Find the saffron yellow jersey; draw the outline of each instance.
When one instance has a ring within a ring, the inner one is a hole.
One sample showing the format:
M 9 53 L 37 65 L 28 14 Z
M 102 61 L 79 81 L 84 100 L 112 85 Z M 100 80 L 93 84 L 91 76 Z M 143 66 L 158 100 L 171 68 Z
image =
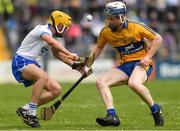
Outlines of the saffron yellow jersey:
M 112 32 L 109 27 L 105 26 L 101 31 L 97 41 L 98 46 L 103 47 L 107 44 L 109 44 L 114 48 L 120 53 L 121 63 L 121 64 L 126 62 L 138 60 L 142 59 L 147 53 L 148 49 L 147 48 L 147 44 L 145 41 L 145 39 L 152 40 L 155 38 L 156 32 L 155 32 L 147 26 L 145 24 L 128 19 L 127 19 L 123 26 L 123 27 L 120 31 Z

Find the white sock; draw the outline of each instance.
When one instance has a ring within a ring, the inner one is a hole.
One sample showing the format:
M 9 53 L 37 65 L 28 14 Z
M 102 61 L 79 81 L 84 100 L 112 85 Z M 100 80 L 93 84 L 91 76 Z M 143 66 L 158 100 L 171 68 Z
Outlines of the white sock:
M 30 106 L 28 114 L 31 115 L 35 116 L 36 115 L 36 111 L 37 105 L 36 103 L 29 103 L 29 108 Z
M 21 107 L 24 109 L 29 110 L 30 109 L 29 104 L 27 104 Z
M 108 107 L 107 110 L 110 109 L 114 109 L 114 107 Z

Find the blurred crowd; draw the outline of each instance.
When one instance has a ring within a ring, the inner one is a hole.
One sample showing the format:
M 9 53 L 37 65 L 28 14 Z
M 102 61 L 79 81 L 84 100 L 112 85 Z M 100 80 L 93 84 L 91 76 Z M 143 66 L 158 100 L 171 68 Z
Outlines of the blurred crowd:
M 32 28 L 38 24 L 46 24 L 49 15 L 51 11 L 56 10 L 61 10 L 69 14 L 72 18 L 73 23 L 70 30 L 67 34 L 61 41 L 66 47 L 68 49 L 81 55 L 82 56 L 86 56 L 90 51 L 95 43 L 99 33 L 104 25 L 104 16 L 103 12 L 105 4 L 114 0 L 0 0 L 0 27 L 4 33 L 6 38 L 6 45 L 12 54 L 13 55 L 21 43 L 21 42 L 26 35 Z M 127 14 L 128 18 L 143 22 L 159 33 L 163 38 L 163 44 L 161 48 L 156 56 L 157 59 L 166 60 L 180 60 L 180 53 L 178 53 L 180 50 L 180 31 L 180 0 L 122 0 L 127 4 L 127 8 L 128 12 Z M 111 58 L 116 56 L 112 48 L 107 47 L 104 52 L 104 55 L 101 57 L 107 57 Z M 86 21 L 85 16 L 89 13 L 94 16 L 94 20 L 91 22 Z

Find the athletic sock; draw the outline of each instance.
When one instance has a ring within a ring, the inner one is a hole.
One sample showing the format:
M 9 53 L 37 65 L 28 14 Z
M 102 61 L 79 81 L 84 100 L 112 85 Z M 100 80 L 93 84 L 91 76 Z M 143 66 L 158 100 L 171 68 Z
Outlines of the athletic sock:
M 107 110 L 107 114 L 114 116 L 116 116 L 116 112 L 114 108 L 108 108 Z
M 150 108 L 152 113 L 153 113 L 157 112 L 159 108 L 158 104 L 155 104 Z
M 27 114 L 35 116 L 36 115 L 36 111 L 37 105 L 36 103 L 29 103 L 29 108 L 30 106 L 29 113 Z
M 27 105 L 22 106 L 23 109 L 28 110 L 30 109 L 29 104 L 25 104 Z

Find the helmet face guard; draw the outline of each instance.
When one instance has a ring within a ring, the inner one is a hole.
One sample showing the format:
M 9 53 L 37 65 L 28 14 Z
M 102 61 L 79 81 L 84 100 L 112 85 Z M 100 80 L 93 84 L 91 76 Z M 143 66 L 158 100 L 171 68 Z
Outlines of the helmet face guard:
M 125 15 L 114 16 L 110 15 L 106 15 L 107 24 L 108 26 L 111 30 L 113 32 L 117 31 L 119 28 L 120 27 L 124 24 L 126 19 L 125 16 Z M 119 21 L 115 23 L 113 22 L 108 22 L 110 21 L 114 21 L 114 20 Z
M 60 24 L 56 25 L 55 22 L 55 21 L 52 15 L 51 14 L 51 19 L 53 24 L 53 28 L 54 27 L 56 32 L 55 36 L 58 37 L 63 37 L 63 33 L 65 32 L 66 28 L 66 27 L 62 25 L 62 24 L 60 25 L 64 27 L 62 27 L 62 30 L 59 30 L 58 27 Z
M 125 19 L 125 15 L 124 14 L 120 14 L 118 15 L 114 16 L 116 15 L 106 15 L 106 19 L 108 20 L 111 19 L 109 20 L 115 19 L 119 19 L 121 23 L 124 23 Z
M 63 35 L 68 28 L 69 26 L 70 28 L 71 22 L 71 17 L 68 15 L 60 11 L 56 11 L 52 12 L 49 19 L 49 24 L 50 22 L 51 26 L 52 24 L 55 30 L 55 32 L 54 36 L 59 37 L 63 37 Z

